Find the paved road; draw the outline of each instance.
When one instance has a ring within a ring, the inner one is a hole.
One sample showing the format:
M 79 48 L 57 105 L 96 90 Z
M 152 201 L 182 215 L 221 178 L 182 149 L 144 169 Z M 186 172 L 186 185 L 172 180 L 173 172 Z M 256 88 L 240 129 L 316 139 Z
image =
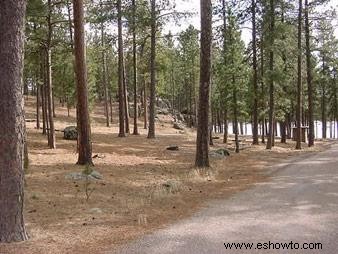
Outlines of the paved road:
M 191 218 L 178 222 L 167 228 L 156 232 L 119 249 L 116 253 L 163 254 L 176 253 L 180 254 L 217 253 L 241 253 L 245 254 L 260 253 L 264 254 L 279 253 L 307 253 L 338 254 L 338 143 L 330 149 L 307 158 L 303 157 L 274 172 L 270 182 L 258 184 L 252 189 L 234 195 L 231 199 L 214 201 L 206 208 L 201 210 Z M 273 243 L 299 243 L 301 248 L 303 243 L 322 243 L 323 250 L 238 250 L 227 250 L 223 244 L 228 242 L 269 243 L 269 241 Z

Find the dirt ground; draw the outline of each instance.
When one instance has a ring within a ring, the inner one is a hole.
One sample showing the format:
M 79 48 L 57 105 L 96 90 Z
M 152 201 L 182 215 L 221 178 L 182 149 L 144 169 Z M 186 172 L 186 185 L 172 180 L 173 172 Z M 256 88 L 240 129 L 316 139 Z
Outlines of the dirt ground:
M 193 166 L 195 150 L 195 131 L 186 129 L 184 133 L 173 129 L 169 117 L 161 116 L 157 126 L 157 139 L 148 140 L 140 120 L 140 136 L 130 135 L 126 138 L 118 138 L 117 118 L 111 127 L 105 127 L 105 120 L 102 107 L 97 106 L 92 113 L 92 127 L 93 155 L 100 155 L 94 161 L 94 168 L 103 175 L 103 180 L 92 181 L 88 187 L 93 190 L 87 202 L 85 192 L 85 182 L 65 179 L 66 175 L 73 172 L 82 172 L 85 167 L 77 166 L 76 141 L 63 140 L 63 132 L 57 132 L 57 150 L 47 150 L 47 139 L 35 128 L 36 122 L 27 122 L 30 166 L 26 175 L 25 216 L 30 239 L 23 243 L 0 245 L 0 254 L 13 254 L 102 253 L 141 235 L 187 216 L 205 204 L 208 200 L 227 197 L 258 182 L 267 180 L 266 171 L 274 164 L 301 153 L 308 153 L 325 149 L 329 142 L 321 142 L 314 148 L 297 151 L 293 149 L 295 145 L 291 140 L 288 144 L 277 144 L 273 151 L 266 151 L 264 145 L 250 146 L 250 137 L 241 137 L 247 145 L 246 149 L 225 159 L 211 158 L 212 167 L 208 170 L 196 170 Z M 58 106 L 56 110 L 55 128 L 61 130 L 70 125 L 75 125 L 75 110 L 67 117 L 67 109 Z M 31 119 L 35 118 L 33 97 L 26 100 L 26 118 Z M 223 140 L 219 138 L 211 149 L 224 148 Z M 168 145 L 179 145 L 180 151 L 166 151 Z M 231 150 L 232 144 L 226 144 Z

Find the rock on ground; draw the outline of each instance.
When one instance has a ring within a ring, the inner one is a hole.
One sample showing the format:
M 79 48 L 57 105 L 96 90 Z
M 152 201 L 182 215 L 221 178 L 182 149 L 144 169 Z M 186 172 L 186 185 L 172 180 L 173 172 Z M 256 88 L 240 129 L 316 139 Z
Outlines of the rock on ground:
M 77 127 L 75 126 L 68 126 L 70 127 L 66 127 L 63 132 L 64 132 L 64 139 L 69 140 L 77 140 Z

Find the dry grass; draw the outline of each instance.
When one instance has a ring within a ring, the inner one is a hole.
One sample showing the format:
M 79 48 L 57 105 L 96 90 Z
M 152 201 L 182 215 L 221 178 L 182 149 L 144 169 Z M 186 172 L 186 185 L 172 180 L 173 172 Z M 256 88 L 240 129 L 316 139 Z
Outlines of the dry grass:
M 152 140 L 146 139 L 146 130 L 141 130 L 141 136 L 131 136 L 122 139 L 117 137 L 118 130 L 116 124 L 109 128 L 105 127 L 102 107 L 97 107 L 92 114 L 93 154 L 100 154 L 99 158 L 94 160 L 96 170 L 103 175 L 105 179 L 92 182 L 90 187 L 95 189 L 87 203 L 86 203 L 84 182 L 65 180 L 65 174 L 72 172 L 81 172 L 84 168 L 76 165 L 76 142 L 62 140 L 62 133 L 57 133 L 57 149 L 48 151 L 46 137 L 34 128 L 35 123 L 27 123 L 30 163 L 30 167 L 26 176 L 25 216 L 30 238 L 27 242 L 8 245 L 0 245 L 0 254 L 25 254 L 42 253 L 46 254 L 69 253 L 100 253 L 113 248 L 143 234 L 165 225 L 170 222 L 187 216 L 203 205 L 208 200 L 215 198 L 225 198 L 236 192 L 250 187 L 252 184 L 266 179 L 265 171 L 273 164 L 298 153 L 306 153 L 323 149 L 325 142 L 320 142 L 318 147 L 298 152 L 293 149 L 294 143 L 279 145 L 271 151 L 266 151 L 262 145 L 248 148 L 223 160 L 212 160 L 212 168 L 199 170 L 193 168 L 195 145 L 195 132 L 189 130 L 182 134 L 171 128 L 170 119 L 163 116 L 157 126 L 158 139 Z M 65 108 L 57 107 L 56 129 L 60 129 L 75 124 L 74 110 L 69 118 Z M 34 104 L 31 97 L 27 102 L 26 113 L 28 118 L 34 118 Z M 180 146 L 180 151 L 167 151 L 166 147 L 173 144 Z M 224 147 L 220 140 L 215 140 L 215 149 Z

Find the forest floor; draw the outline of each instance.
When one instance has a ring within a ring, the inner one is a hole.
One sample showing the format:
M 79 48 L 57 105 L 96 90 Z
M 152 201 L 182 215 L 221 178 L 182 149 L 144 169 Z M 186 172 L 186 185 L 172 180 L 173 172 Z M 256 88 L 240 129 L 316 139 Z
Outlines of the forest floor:
M 316 147 L 299 151 L 294 150 L 295 144 L 290 141 L 286 144 L 280 144 L 277 139 L 275 148 L 271 151 L 266 151 L 264 145 L 250 146 L 250 137 L 240 137 L 247 146 L 239 155 L 232 152 L 233 144 L 227 144 L 232 156 L 222 159 L 211 158 L 212 169 L 204 170 L 196 170 L 193 166 L 195 151 L 195 131 L 186 129 L 183 133 L 173 129 L 170 116 L 161 116 L 157 124 L 157 138 L 153 140 L 146 139 L 146 130 L 142 129 L 143 124 L 140 120 L 140 136 L 130 135 L 126 138 L 118 138 L 117 118 L 111 127 L 105 127 L 103 107 L 96 106 L 91 116 L 92 129 L 93 155 L 99 155 L 94 160 L 94 168 L 103 175 L 103 179 L 91 182 L 88 188 L 93 189 L 90 198 L 86 200 L 85 182 L 66 179 L 67 174 L 74 172 L 82 172 L 85 167 L 77 166 L 76 141 L 64 141 L 62 132 L 57 132 L 57 150 L 48 150 L 46 137 L 41 134 L 41 130 L 37 130 L 34 122 L 27 122 L 30 166 L 26 174 L 25 199 L 25 217 L 30 239 L 23 243 L 0 245 L 0 254 L 14 254 L 101 253 L 175 221 L 190 215 L 209 200 L 220 198 L 226 198 L 259 182 L 266 181 L 269 176 L 265 173 L 275 164 L 297 155 L 324 150 L 331 143 L 327 141 L 318 141 Z M 67 116 L 67 109 L 57 106 L 56 111 L 55 126 L 59 131 L 70 125 L 75 125 L 75 110 L 71 111 L 70 117 Z M 26 103 L 26 119 L 35 119 L 35 106 L 33 98 L 27 98 Z M 216 139 L 211 150 L 225 147 L 221 139 Z M 166 151 L 168 145 L 179 145 L 180 151 Z M 230 141 L 234 138 L 230 136 Z

